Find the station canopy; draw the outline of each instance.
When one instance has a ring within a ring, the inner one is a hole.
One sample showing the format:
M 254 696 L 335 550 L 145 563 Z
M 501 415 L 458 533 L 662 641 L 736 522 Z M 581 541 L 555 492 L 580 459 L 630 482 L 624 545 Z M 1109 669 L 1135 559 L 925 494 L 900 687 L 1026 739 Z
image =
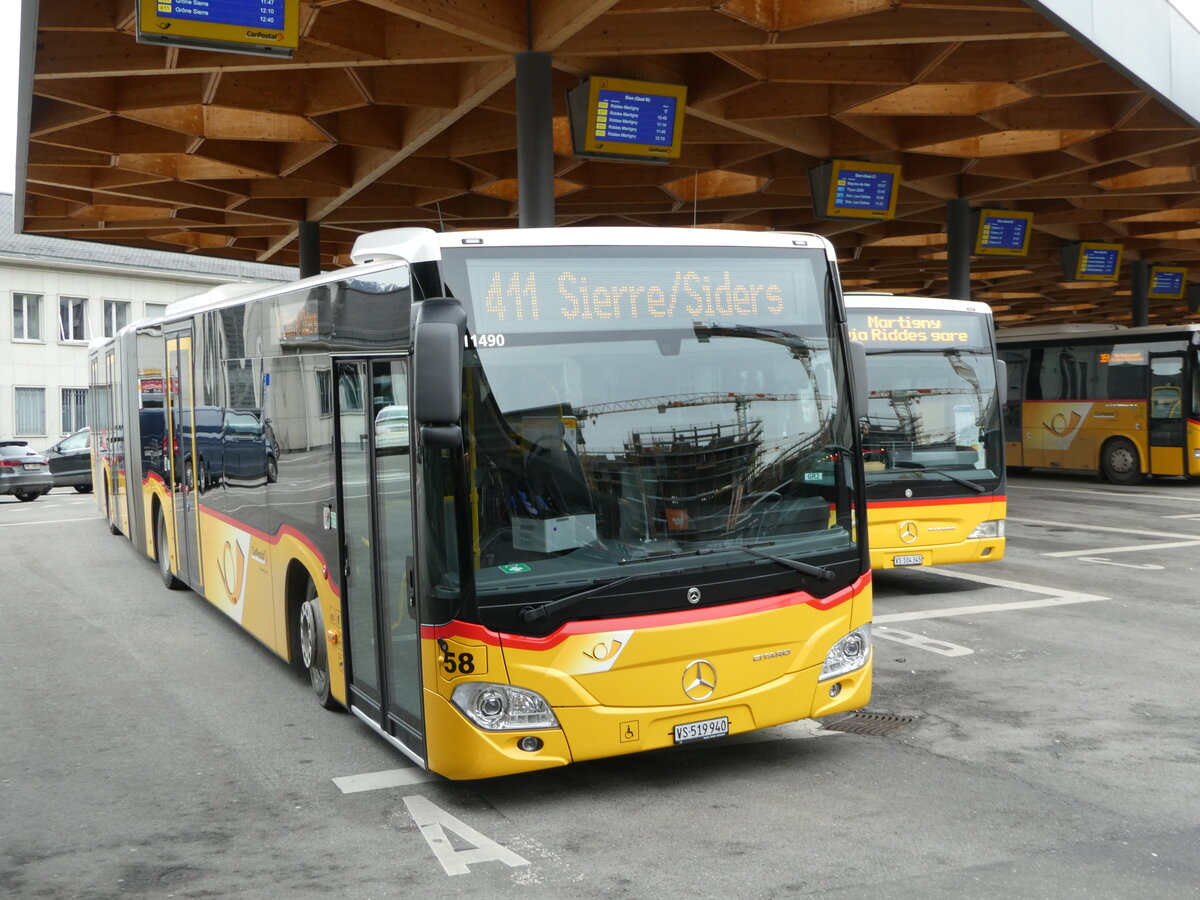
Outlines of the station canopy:
M 134 0 L 41 0 L 32 57 L 32 98 L 19 149 L 26 157 L 16 188 L 19 231 L 295 266 L 300 221 L 319 221 L 322 267 L 344 265 L 359 233 L 408 225 L 450 230 L 518 226 L 515 54 L 531 48 L 553 54 L 557 225 L 637 225 L 814 231 L 835 243 L 846 289 L 946 296 L 946 200 L 965 197 L 973 206 L 1033 213 L 1028 255 L 972 260 L 972 295 L 993 305 L 1001 324 L 1130 320 L 1130 262 L 1200 268 L 1200 128 L 1134 83 L 1046 17 L 1020 0 L 512 0 L 299 0 L 300 45 L 290 60 L 135 43 Z M 682 155 L 664 166 L 574 157 L 564 98 L 585 76 L 604 76 L 687 85 Z M 902 175 L 894 220 L 816 219 L 808 171 L 836 158 L 900 165 Z M 1059 248 L 1081 240 L 1123 244 L 1122 277 L 1113 284 L 1064 279 Z M 1151 322 L 1188 319 L 1186 301 L 1153 300 Z

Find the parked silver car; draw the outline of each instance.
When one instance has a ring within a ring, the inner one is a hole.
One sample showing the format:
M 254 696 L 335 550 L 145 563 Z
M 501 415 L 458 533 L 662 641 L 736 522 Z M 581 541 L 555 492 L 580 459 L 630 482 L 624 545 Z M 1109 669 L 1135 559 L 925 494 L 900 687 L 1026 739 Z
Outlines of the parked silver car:
M 27 442 L 22 440 L 0 441 L 0 495 L 15 495 L 21 502 L 30 502 L 50 491 L 54 483 L 46 458 L 41 454 L 30 449 Z

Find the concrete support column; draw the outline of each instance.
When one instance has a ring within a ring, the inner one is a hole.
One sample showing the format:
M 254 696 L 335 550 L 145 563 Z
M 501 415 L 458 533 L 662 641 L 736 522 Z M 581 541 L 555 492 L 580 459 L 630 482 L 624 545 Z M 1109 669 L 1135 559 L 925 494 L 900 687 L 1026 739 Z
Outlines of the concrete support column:
M 306 278 L 320 273 L 320 230 L 319 222 L 313 221 L 300 221 L 299 226 L 299 274 L 301 278 Z
M 967 200 L 954 198 L 947 201 L 946 212 L 948 247 L 947 272 L 948 276 L 948 298 L 966 301 L 971 299 L 970 269 L 971 257 L 974 243 L 972 231 L 972 218 L 971 209 Z
M 520 227 L 553 227 L 555 222 L 553 126 L 552 77 L 551 53 L 527 51 L 515 54 L 516 71 L 518 166 L 518 207 Z
M 1131 292 L 1131 327 L 1137 327 L 1149 325 L 1149 277 L 1150 263 L 1139 260 L 1132 263 L 1130 270 Z

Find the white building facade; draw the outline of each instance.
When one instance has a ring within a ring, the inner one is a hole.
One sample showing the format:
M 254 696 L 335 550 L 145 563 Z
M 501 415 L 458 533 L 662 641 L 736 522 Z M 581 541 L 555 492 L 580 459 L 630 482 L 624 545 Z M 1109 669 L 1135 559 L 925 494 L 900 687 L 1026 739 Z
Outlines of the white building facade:
M 13 233 L 12 197 L 0 194 L 0 382 L 0 440 L 25 439 L 33 449 L 44 449 L 87 423 L 88 383 L 88 345 L 93 339 L 110 336 L 130 322 L 162 314 L 168 304 L 224 283 L 240 281 L 287 281 L 298 277 L 295 269 L 163 251 L 152 251 Z

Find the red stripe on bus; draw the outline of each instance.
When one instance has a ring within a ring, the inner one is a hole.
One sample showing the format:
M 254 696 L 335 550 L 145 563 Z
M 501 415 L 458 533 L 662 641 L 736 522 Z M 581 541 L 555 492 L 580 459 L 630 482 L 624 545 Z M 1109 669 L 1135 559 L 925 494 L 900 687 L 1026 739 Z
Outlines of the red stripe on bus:
M 860 593 L 871 580 L 871 572 L 867 571 L 854 584 L 825 598 L 816 598 L 802 591 L 726 605 L 690 610 L 607 619 L 569 622 L 546 637 L 534 637 L 496 632 L 481 625 L 456 621 L 441 626 L 421 626 L 422 639 L 465 638 L 491 645 L 542 651 L 552 649 L 573 635 L 598 634 L 621 630 L 637 630 L 732 618 L 801 605 L 808 605 L 823 611 L 834 608 Z
M 868 501 L 868 510 L 875 509 L 926 506 L 943 506 L 951 504 L 973 503 L 1006 502 L 1006 495 L 973 496 L 955 496 L 927 499 L 876 501 Z

